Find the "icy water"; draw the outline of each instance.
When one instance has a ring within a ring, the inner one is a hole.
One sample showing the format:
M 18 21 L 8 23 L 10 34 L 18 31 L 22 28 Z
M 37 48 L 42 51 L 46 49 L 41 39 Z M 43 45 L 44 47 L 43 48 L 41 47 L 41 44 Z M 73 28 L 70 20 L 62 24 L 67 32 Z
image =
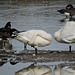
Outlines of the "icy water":
M 25 30 L 38 29 L 43 30 L 51 34 L 52 34 L 53 39 L 51 45 L 45 47 L 39 48 L 37 49 L 40 50 L 61 50 L 59 51 L 64 50 L 68 50 L 68 45 L 64 44 L 61 44 L 54 40 L 54 33 L 63 26 L 66 22 L 60 22 L 60 20 L 65 18 L 65 16 L 60 14 L 60 13 L 57 12 L 58 9 L 61 9 L 66 7 L 66 5 L 71 4 L 73 4 L 75 7 L 75 1 L 73 0 L 0 0 L 0 27 L 2 27 L 9 21 L 11 21 L 13 25 L 12 24 L 12 28 L 15 28 L 19 30 Z M 9 62 L 0 67 L 0 75 L 15 75 L 15 72 L 23 68 L 27 67 L 31 64 L 33 63 L 19 63 L 13 66 L 13 64 L 12 66 Z M 11 45 L 12 43 L 13 49 L 13 50 L 20 51 L 24 49 L 23 43 L 20 42 L 14 39 L 12 40 L 10 40 Z M 75 44 L 72 45 L 72 50 L 75 50 Z M 26 47 L 30 50 L 33 50 L 31 49 L 35 50 L 34 49 L 29 46 Z M 59 65 L 61 63 L 59 62 L 58 62 Z M 52 64 L 51 62 L 51 65 L 55 65 L 53 64 L 55 63 Z M 56 61 L 55 64 L 57 64 L 57 63 Z M 53 74 L 54 75 L 54 71 Z

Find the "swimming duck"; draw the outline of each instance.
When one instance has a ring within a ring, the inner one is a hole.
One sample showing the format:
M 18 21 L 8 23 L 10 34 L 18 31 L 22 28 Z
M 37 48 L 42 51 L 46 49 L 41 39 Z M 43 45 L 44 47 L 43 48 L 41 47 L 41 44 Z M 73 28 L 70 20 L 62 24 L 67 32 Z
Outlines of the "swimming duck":
M 75 15 L 75 9 L 72 4 L 70 4 L 66 6 L 66 9 L 57 10 L 57 12 L 61 13 L 62 14 L 66 15 L 66 17 L 73 17 L 71 16 Z

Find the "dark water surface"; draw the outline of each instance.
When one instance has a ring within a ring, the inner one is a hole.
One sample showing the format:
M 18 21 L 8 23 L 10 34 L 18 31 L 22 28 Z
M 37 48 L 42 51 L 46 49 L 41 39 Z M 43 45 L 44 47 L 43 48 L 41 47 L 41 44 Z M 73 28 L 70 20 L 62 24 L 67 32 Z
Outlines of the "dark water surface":
M 19 30 L 23 30 L 38 29 L 44 30 L 49 33 L 52 34 L 53 40 L 52 39 L 52 44 L 46 47 L 38 48 L 40 51 L 40 49 L 45 50 L 68 50 L 68 45 L 64 44 L 61 44 L 55 41 L 54 38 L 54 33 L 59 29 L 66 23 L 64 22 L 60 22 L 60 20 L 65 18 L 65 16 L 60 14 L 60 13 L 57 12 L 58 9 L 61 9 L 66 7 L 66 5 L 71 4 L 73 4 L 75 8 L 75 1 L 73 0 L 0 0 L 0 27 L 2 27 L 9 21 L 11 21 L 13 25 L 12 24 L 12 28 L 17 28 Z M 30 65 L 32 63 L 19 63 L 13 66 L 13 64 L 12 66 L 9 62 L 0 67 L 0 75 L 14 75 L 15 72 L 21 69 Z M 20 51 L 24 49 L 23 47 L 23 43 L 20 42 L 14 39 L 12 40 L 10 40 L 10 42 L 13 46 L 13 50 L 15 50 Z M 72 50 L 74 50 L 75 52 L 75 44 L 72 45 Z M 31 50 L 33 49 L 33 47 L 32 49 L 29 45 L 27 48 Z

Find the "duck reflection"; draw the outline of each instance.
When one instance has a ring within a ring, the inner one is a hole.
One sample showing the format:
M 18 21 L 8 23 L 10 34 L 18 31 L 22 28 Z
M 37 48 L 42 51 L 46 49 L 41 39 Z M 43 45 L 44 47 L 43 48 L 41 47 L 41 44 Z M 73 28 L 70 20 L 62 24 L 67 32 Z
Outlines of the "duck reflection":
M 16 61 L 16 59 L 10 59 L 10 63 L 11 65 L 15 65 L 20 62 Z
M 32 64 L 33 65 L 28 66 L 30 67 L 24 68 L 16 72 L 15 75 L 52 75 L 51 69 L 49 67 L 45 66 L 41 66 Z
M 6 63 L 7 59 L 5 58 L 1 59 L 0 57 L 0 67 L 4 65 Z
M 7 49 L 12 50 L 12 44 L 8 41 L 10 40 L 0 40 L 0 49 L 4 49 L 9 50 Z
M 66 22 L 71 21 L 75 21 L 75 18 L 71 17 L 71 18 L 66 17 L 68 18 L 61 19 L 60 22 Z
M 10 60 L 7 58 L 3 58 L 1 59 L 0 57 L 0 67 L 4 65 L 4 64 L 8 62 L 8 59 L 11 65 L 15 65 L 20 62 L 16 61 L 16 59 L 11 58 Z

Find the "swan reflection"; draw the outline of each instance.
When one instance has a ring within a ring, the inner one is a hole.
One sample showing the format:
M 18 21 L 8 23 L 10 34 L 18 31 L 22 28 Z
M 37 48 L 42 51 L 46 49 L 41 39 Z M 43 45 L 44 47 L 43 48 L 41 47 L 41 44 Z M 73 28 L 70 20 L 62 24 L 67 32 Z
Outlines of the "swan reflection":
M 24 68 L 16 72 L 15 72 L 15 75 L 53 75 L 53 72 L 56 72 L 54 73 L 55 75 L 60 75 L 60 67 L 55 67 L 55 69 L 52 70 L 51 66 L 46 66 L 46 65 L 34 65 L 34 64 L 31 64 L 30 66 L 27 67 L 27 68 Z M 54 71 L 53 71 L 54 70 Z
M 15 75 L 71 75 L 75 75 L 75 66 L 63 66 L 65 67 L 58 66 L 54 66 L 56 67 L 52 70 L 54 70 L 54 74 L 52 72 L 52 71 L 51 67 L 47 66 L 43 65 L 45 66 L 41 65 L 36 65 L 32 64 L 26 68 L 24 68 L 16 72 L 15 71 Z
M 28 66 L 30 67 L 24 68 L 20 70 L 15 73 L 17 75 L 52 75 L 51 69 L 49 67 L 45 66 L 41 66 L 32 64 L 33 65 Z
M 12 50 L 12 44 L 8 41 L 10 40 L 0 40 L 0 49 L 7 49 Z
M 66 67 L 62 67 L 61 70 L 61 75 L 75 75 L 75 66 L 64 66 Z
M 61 66 L 55 67 L 54 71 L 55 73 L 55 75 L 75 75 L 75 66 L 73 65 L 71 66 Z

